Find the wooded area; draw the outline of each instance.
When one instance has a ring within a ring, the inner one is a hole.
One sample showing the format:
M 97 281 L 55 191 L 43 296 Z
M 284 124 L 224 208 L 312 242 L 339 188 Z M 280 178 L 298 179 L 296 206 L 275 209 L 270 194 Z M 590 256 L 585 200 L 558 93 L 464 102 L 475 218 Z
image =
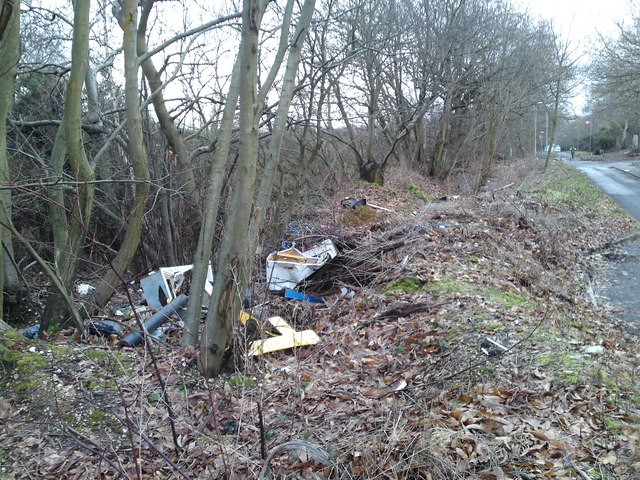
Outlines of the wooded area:
M 292 451 L 294 478 L 468 478 L 508 478 L 586 474 L 577 464 L 614 465 L 618 457 L 637 461 L 636 434 L 610 430 L 609 417 L 634 423 L 623 407 L 634 391 L 635 366 L 622 334 L 583 298 L 582 269 L 591 271 L 588 242 L 604 244 L 633 227 L 630 220 L 552 161 L 554 146 L 596 151 L 622 148 L 638 153 L 637 62 L 640 46 L 640 24 L 621 25 L 619 38 L 602 40 L 588 67 L 571 41 L 554 31 L 553 25 L 504 0 L 237 0 L 209 2 L 175 0 L 0 0 L 0 274 L 2 327 L 24 329 L 48 343 L 30 343 L 19 333 L 0 342 L 0 362 L 43 381 L 5 376 L 17 396 L 34 396 L 26 416 L 38 411 L 64 439 L 65 459 L 47 449 L 33 478 L 82 478 L 90 472 L 112 478 L 267 478 L 274 455 Z M 311 291 L 275 292 L 266 273 L 269 253 L 321 261 Z M 142 304 L 149 297 L 140 282 L 153 270 L 193 264 L 173 298 L 158 286 L 158 308 Z M 29 434 L 12 435 L 2 422 L 13 415 L 0 394 L 0 436 L 12 445 L 0 448 L 0 478 L 8 449 L 14 461 L 35 442 Z M 592 368 L 590 352 L 577 361 L 565 339 L 590 347 L 591 335 L 606 345 L 617 360 Z M 186 304 L 179 326 L 172 320 L 170 340 L 151 339 L 141 323 L 179 311 Z M 258 329 L 270 340 L 285 337 L 300 348 L 269 359 L 254 343 Z M 549 372 L 558 357 L 595 380 L 581 388 Z M 571 95 L 592 74 L 586 115 L 572 113 Z M 332 239 L 336 251 L 310 254 L 319 243 L 304 244 L 308 235 Z M 583 430 L 608 441 L 585 447 Z M 104 319 L 119 328 L 117 335 L 95 329 Z M 58 392 L 35 373 L 50 375 L 65 393 Z M 143 346 L 138 348 L 122 334 L 123 324 Z
M 487 182 L 496 157 L 529 155 L 547 147 L 546 168 L 559 123 L 567 118 L 566 103 L 578 77 L 576 59 L 570 43 L 553 32 L 551 25 L 500 1 L 456 0 L 443 2 L 354 0 L 244 2 L 243 8 L 231 2 L 210 6 L 151 1 L 57 3 L 4 0 L 2 9 L 0 170 L 2 174 L 3 290 L 14 302 L 33 294 L 20 270 L 28 264 L 49 278 L 41 322 L 43 333 L 72 322 L 80 330 L 84 319 L 105 307 L 115 290 L 159 266 L 193 263 L 193 289 L 202 291 L 209 262 L 216 272 L 213 296 L 200 340 L 201 300 L 194 294 L 189 301 L 183 344 L 201 346 L 201 369 L 208 377 L 218 372 L 230 329 L 252 275 L 255 252 L 273 243 L 273 232 L 282 231 L 306 197 L 330 190 L 345 175 L 381 185 L 388 165 L 406 165 L 441 180 L 460 176 L 475 191 Z M 603 91 L 596 107 L 614 109 L 624 144 L 633 128 L 634 102 L 623 100 L 628 89 L 612 90 L 632 69 L 619 70 L 620 60 L 633 57 L 634 31 L 623 30 L 618 44 L 606 44 L 594 67 L 600 74 L 594 92 Z M 81 273 L 98 280 L 94 293 L 79 306 L 72 291 Z M 545 143 L 538 143 L 538 114 L 546 116 Z

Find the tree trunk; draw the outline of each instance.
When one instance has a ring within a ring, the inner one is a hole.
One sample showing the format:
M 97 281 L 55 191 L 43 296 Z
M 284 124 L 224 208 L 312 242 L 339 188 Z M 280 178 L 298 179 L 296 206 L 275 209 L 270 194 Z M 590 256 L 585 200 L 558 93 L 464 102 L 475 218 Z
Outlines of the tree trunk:
M 149 181 L 150 177 L 144 142 L 138 92 L 138 74 L 139 66 L 136 43 L 137 38 L 137 0 L 126 0 L 123 5 L 124 23 L 123 27 L 124 31 L 123 42 L 125 74 L 125 101 L 127 114 L 128 142 L 129 154 L 134 176 L 137 181 L 135 188 L 133 207 L 128 219 L 126 232 L 120 248 L 111 265 L 111 269 L 107 271 L 96 287 L 93 297 L 95 307 L 103 307 L 113 294 L 114 290 L 120 283 L 121 279 L 138 249 L 142 230 L 142 222 L 150 189 Z
M 415 139 L 413 148 L 414 148 L 411 159 L 410 167 L 422 167 L 424 162 L 424 150 L 425 152 L 424 144 L 425 142 L 424 121 L 421 117 L 416 123 L 415 130 Z
M 440 118 L 437 138 L 430 170 L 430 175 L 439 178 L 443 178 L 447 173 L 449 171 L 447 163 L 448 163 L 447 155 L 449 140 L 449 136 L 451 128 L 451 94 L 448 93 L 445 98 L 442 114 Z
M 81 125 L 82 99 L 82 90 L 88 58 L 90 0 L 80 2 L 74 4 L 74 22 L 72 48 L 72 66 L 66 94 L 63 118 L 57 140 L 64 136 L 70 169 L 78 184 L 75 197 L 72 203 L 68 238 L 65 244 L 56 247 L 61 253 L 59 257 L 58 271 L 64 287 L 70 290 L 80 265 L 80 261 L 84 254 L 86 231 L 90 223 L 95 186 L 91 183 L 94 178 L 93 169 L 88 160 L 84 149 Z M 67 301 L 57 292 L 49 296 L 43 315 L 41 333 L 52 327 L 58 328 L 69 316 Z M 63 147 L 59 145 L 55 154 L 62 154 Z
M 359 168 L 359 176 L 361 180 L 374 184 L 379 185 L 384 185 L 384 180 L 383 171 L 382 167 L 373 160 L 369 160 L 369 161 L 363 164 Z
M 199 362 L 201 372 L 207 378 L 217 375 L 221 369 L 222 361 L 228 338 L 234 321 L 238 315 L 250 272 L 250 266 L 246 260 L 246 248 L 244 244 L 248 229 L 251 211 L 256 173 L 258 149 L 258 123 L 256 99 L 259 6 L 257 0 L 244 0 L 240 65 L 242 80 L 239 98 L 239 156 L 235 181 L 230 206 L 232 214 L 228 215 L 225 224 L 225 240 L 220 249 L 216 279 L 201 342 Z
M 301 55 L 301 49 L 307 35 L 312 16 L 315 8 L 315 0 L 305 0 L 302 10 L 290 48 L 277 110 L 263 172 L 261 178 L 260 187 L 256 197 L 254 213 L 250 223 L 248 234 L 248 246 L 247 253 L 250 259 L 254 254 L 259 233 L 266 216 L 267 207 L 271 198 L 274 184 L 280 162 L 280 155 L 288 118 L 288 114 L 296 86 L 295 82 Z
M 13 2 L 3 1 L 2 16 L 0 20 L 0 181 L 6 183 L 10 181 L 7 154 L 7 135 L 6 122 L 14 92 L 15 76 L 20 53 L 20 0 L 13 0 Z M 3 227 L 11 221 L 11 191 L 7 189 L 0 192 L 0 241 L 8 248 L 0 253 L 0 318 L 3 318 L 3 291 L 7 288 L 12 288 L 18 285 L 17 274 L 9 256 L 12 252 L 11 233 Z
M 208 269 L 212 254 L 213 242 L 215 234 L 221 193 L 223 187 L 230 145 L 232 137 L 233 123 L 239 94 L 240 76 L 238 58 L 234 67 L 222 118 L 220 124 L 217 142 L 208 182 L 208 186 L 205 201 L 203 220 L 200 230 L 198 242 L 193 257 L 191 292 L 184 321 L 185 325 L 182 338 L 182 344 L 193 346 L 197 343 L 199 336 L 200 314 L 201 316 L 204 291 Z
M 211 171 L 209 176 L 202 223 L 197 246 L 193 258 L 191 292 L 203 292 L 199 294 L 194 294 L 190 296 L 184 321 L 185 325 L 182 338 L 182 345 L 196 345 L 199 335 L 200 316 L 202 311 L 202 301 L 209 263 L 211 259 L 221 194 L 224 183 L 225 175 L 232 135 L 235 114 L 241 83 L 246 82 L 240 70 L 240 56 L 237 57 L 233 72 L 218 133 L 216 146 Z M 261 0 L 257 22 L 260 23 L 265 8 L 269 0 Z
M 487 181 L 490 175 L 493 158 L 495 154 L 495 146 L 496 142 L 495 133 L 495 128 L 492 119 L 489 117 L 487 129 L 484 136 L 484 142 L 480 172 L 477 183 L 475 187 L 476 191 Z

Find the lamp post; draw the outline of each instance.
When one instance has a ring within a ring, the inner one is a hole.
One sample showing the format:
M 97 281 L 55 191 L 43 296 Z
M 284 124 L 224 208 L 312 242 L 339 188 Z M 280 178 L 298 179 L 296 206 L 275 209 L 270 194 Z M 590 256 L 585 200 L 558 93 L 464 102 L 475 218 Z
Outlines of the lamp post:
M 537 156 L 537 104 L 535 104 L 534 107 L 534 127 L 533 146 L 534 158 L 538 157 Z
M 591 121 L 586 121 L 586 125 L 587 123 L 589 126 L 589 153 L 593 152 L 592 151 L 592 125 Z
M 540 101 L 534 104 L 534 134 L 533 138 L 534 142 L 534 158 L 537 158 L 537 137 L 538 133 L 537 126 L 537 113 L 538 105 L 544 103 Z
M 545 108 L 545 144 L 547 151 L 548 151 L 550 147 L 549 142 L 548 134 L 549 128 L 549 116 L 547 108 Z

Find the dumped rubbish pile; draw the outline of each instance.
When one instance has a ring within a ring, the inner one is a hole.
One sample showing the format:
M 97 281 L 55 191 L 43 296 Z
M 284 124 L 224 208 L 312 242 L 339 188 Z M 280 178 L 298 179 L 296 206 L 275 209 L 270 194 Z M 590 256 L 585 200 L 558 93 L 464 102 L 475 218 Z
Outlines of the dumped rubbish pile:
M 331 230 L 331 238 L 327 233 L 328 227 L 299 222 L 291 222 L 283 234 L 279 245 L 281 249 L 270 253 L 265 259 L 265 282 L 262 291 L 263 301 L 255 306 L 252 301 L 252 291 L 248 291 L 245 303 L 247 311 L 241 313 L 240 319 L 243 324 L 249 319 L 259 326 L 263 339 L 256 338 L 247 346 L 247 353 L 251 356 L 299 346 L 317 344 L 321 339 L 313 330 L 305 329 L 299 331 L 282 317 L 282 306 L 291 301 L 300 301 L 312 308 L 328 308 L 324 295 L 330 295 L 332 304 L 342 300 L 353 300 L 359 288 L 388 284 L 407 274 L 411 256 L 398 252 L 405 252 L 415 244 L 426 241 L 433 241 L 436 235 L 442 236 L 455 231 L 457 221 L 437 216 L 436 219 L 417 224 L 404 225 L 375 233 L 345 228 Z M 129 306 L 117 311 L 117 315 L 141 322 L 143 331 L 153 340 L 159 340 L 167 329 L 166 324 L 171 325 L 175 334 L 179 335 L 183 325 L 182 320 L 190 293 L 192 264 L 159 268 L 140 280 L 141 293 L 146 305 Z M 130 347 L 139 344 L 146 336 L 134 322 L 129 325 L 119 320 L 96 317 L 87 323 L 89 333 L 117 337 L 119 346 Z M 202 305 L 206 312 L 215 279 L 213 269 L 209 266 Z M 343 209 L 368 205 L 366 199 L 356 200 L 348 198 L 341 202 Z M 92 287 L 83 283 L 82 294 L 90 294 Z M 34 336 L 37 332 L 33 327 L 24 334 Z M 259 291 L 260 285 L 255 284 L 254 289 Z
M 116 310 L 116 315 L 124 318 L 126 309 L 128 319 L 134 321 L 130 327 L 121 321 L 105 318 L 93 318 L 87 322 L 87 331 L 91 334 L 117 337 L 119 347 L 134 347 L 146 338 L 157 341 L 168 328 L 163 326 L 169 321 L 178 333 L 183 326 L 181 318 L 185 314 L 189 296 L 195 293 L 190 291 L 193 264 L 158 268 L 140 280 L 140 291 L 146 305 L 133 305 Z M 325 299 L 294 289 L 324 267 L 338 252 L 332 240 L 320 234 L 314 226 L 292 221 L 281 242 L 282 249 L 272 253 L 265 259 L 266 293 L 286 301 L 302 301 L 310 305 L 325 305 Z M 248 345 L 247 354 L 252 356 L 300 346 L 316 344 L 321 340 L 312 329 L 298 330 L 278 315 L 269 316 L 265 308 L 275 300 L 266 300 L 252 312 L 252 292 L 248 290 L 244 305 L 250 312 L 241 312 L 240 321 L 244 324 L 251 320 L 268 338 L 255 339 Z M 209 265 L 202 301 L 203 310 L 207 310 L 215 279 L 213 268 Z M 88 284 L 78 285 L 78 294 L 89 295 L 94 288 Z M 23 333 L 29 338 L 36 338 L 40 326 L 34 325 Z M 252 314 L 260 311 L 260 319 L 252 318 Z
M 293 289 L 300 283 L 318 271 L 329 261 L 337 256 L 337 250 L 331 239 L 323 239 L 302 252 L 297 248 L 295 243 L 289 248 L 272 253 L 267 257 L 266 264 L 266 278 L 269 290 L 274 291 L 281 291 L 287 289 Z
M 429 209 L 413 203 L 405 207 L 386 200 L 403 188 L 401 182 L 387 198 L 372 196 L 365 186 L 354 186 L 353 198 L 366 198 L 401 213 L 383 213 L 373 222 L 355 227 L 340 223 L 339 200 L 315 217 L 316 244 L 329 237 L 338 253 L 312 274 L 284 292 L 270 291 L 266 274 L 267 253 L 251 285 L 251 306 L 237 321 L 238 367 L 206 383 L 196 374 L 196 349 L 179 347 L 179 330 L 170 330 L 155 346 L 159 382 L 147 354 L 130 348 L 114 349 L 103 336 L 91 346 L 83 343 L 71 359 L 72 368 L 56 365 L 62 354 L 29 344 L 53 383 L 39 392 L 24 381 L 10 391 L 23 417 L 0 431 L 0 441 L 17 478 L 115 478 L 129 472 L 134 458 L 141 460 L 145 478 L 260 478 L 268 457 L 273 478 L 431 478 L 435 479 L 634 478 L 640 473 L 637 342 L 587 299 L 579 271 L 592 258 L 574 253 L 618 237 L 631 223 L 606 215 L 567 214 L 556 194 L 551 201 L 510 198 L 500 204 L 471 198 L 437 203 L 445 192 L 434 191 Z M 276 243 L 266 253 L 296 248 L 302 254 L 314 247 L 290 232 L 289 244 Z M 187 271 L 182 286 L 164 291 L 169 306 L 190 291 Z M 132 312 L 117 304 L 123 316 L 116 317 L 130 329 Z M 68 427 L 60 421 L 78 418 L 63 409 L 70 405 L 83 417 Z M 158 310 L 148 306 L 144 316 L 153 316 Z M 20 397 L 34 405 L 28 412 Z M 178 314 L 162 326 L 178 323 Z M 115 354 L 100 364 L 94 359 Z M 555 214 L 562 221 L 549 223 Z M 30 413 L 35 421 L 22 421 Z

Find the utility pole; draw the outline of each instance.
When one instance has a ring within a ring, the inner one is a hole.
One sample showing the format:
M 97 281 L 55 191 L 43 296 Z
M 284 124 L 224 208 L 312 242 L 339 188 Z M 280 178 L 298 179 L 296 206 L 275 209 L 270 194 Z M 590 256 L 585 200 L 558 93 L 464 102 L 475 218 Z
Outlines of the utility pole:
M 534 104 L 534 134 L 533 138 L 534 142 L 534 149 L 533 147 L 534 154 L 534 158 L 538 157 L 537 156 L 537 137 L 538 133 L 537 128 L 537 115 L 538 105 L 544 103 L 540 101 Z

